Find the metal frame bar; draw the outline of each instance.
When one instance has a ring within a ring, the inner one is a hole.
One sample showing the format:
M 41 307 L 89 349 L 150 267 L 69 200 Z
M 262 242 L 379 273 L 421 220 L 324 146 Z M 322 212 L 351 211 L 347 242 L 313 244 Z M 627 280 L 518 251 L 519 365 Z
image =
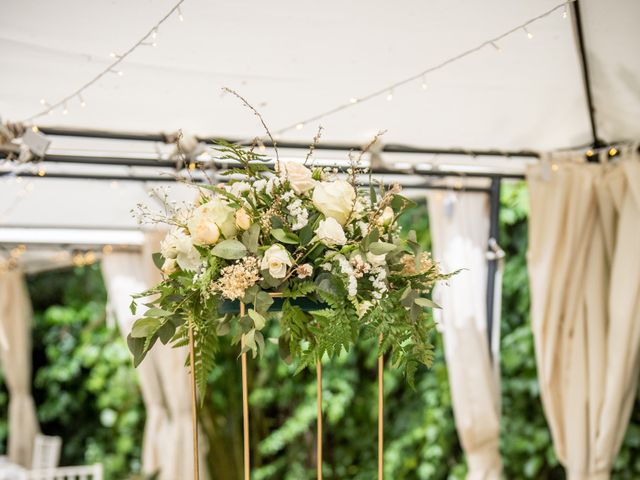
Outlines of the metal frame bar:
M 170 143 L 170 139 L 176 134 L 156 133 L 136 133 L 132 132 L 80 129 L 61 127 L 51 127 L 43 126 L 37 128 L 45 135 L 103 139 L 125 140 Z M 480 150 L 457 148 L 451 149 L 420 147 L 414 147 L 397 144 L 387 144 L 382 147 L 382 152 L 405 153 L 414 153 L 440 155 L 487 156 L 519 157 L 539 158 L 539 153 L 531 150 L 500 150 L 496 149 Z M 362 149 L 362 145 L 335 143 L 319 143 L 314 149 L 321 150 L 329 150 L 358 151 Z M 277 141 L 277 147 L 285 149 L 309 149 L 309 144 L 299 142 Z M 243 144 L 248 144 L 238 139 L 226 139 L 219 137 L 207 136 L 209 137 L 196 137 L 199 142 L 210 143 L 221 140 Z M 270 141 L 263 141 L 264 147 L 274 147 Z

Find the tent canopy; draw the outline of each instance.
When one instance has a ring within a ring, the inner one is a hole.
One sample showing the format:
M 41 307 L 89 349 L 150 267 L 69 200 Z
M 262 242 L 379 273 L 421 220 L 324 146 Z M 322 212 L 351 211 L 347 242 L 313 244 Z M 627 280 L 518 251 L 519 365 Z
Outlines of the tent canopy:
M 238 91 L 263 112 L 272 130 L 287 126 L 416 73 L 492 38 L 560 3 L 556 0 L 431 1 L 411 0 L 395 6 L 385 2 L 344 2 L 330 0 L 318 5 L 290 0 L 270 2 L 186 0 L 181 6 L 184 22 L 173 16 L 158 30 L 157 47 L 140 48 L 121 66 L 124 76 L 110 75 L 83 94 L 87 107 L 81 108 L 78 101 L 68 102 L 69 115 L 60 112 L 36 120 L 37 124 L 154 132 L 182 130 L 196 134 L 248 139 L 261 132 L 255 118 L 233 98 L 220 92 L 225 85 Z M 499 53 L 490 46 L 425 78 L 430 88 L 423 91 L 420 80 L 394 91 L 392 102 L 380 97 L 283 135 L 288 140 L 310 141 L 319 122 L 325 127 L 324 141 L 362 144 L 379 130 L 387 130 L 385 142 L 418 146 L 549 150 L 589 144 L 592 139 L 580 61 L 571 18 L 565 19 L 560 11 L 531 25 L 532 40 L 519 31 L 502 41 Z M 35 0 L 7 0 L 0 21 L 0 55 L 4 67 L 0 82 L 0 113 L 4 120 L 19 121 L 41 110 L 40 99 L 53 103 L 76 89 L 112 61 L 108 54 L 124 52 L 175 4 L 175 0 L 88 2 L 69 0 L 42 3 Z M 634 140 L 640 137 L 640 60 L 638 56 L 640 4 L 633 0 L 621 0 L 612 5 L 596 0 L 581 0 L 585 40 L 600 137 L 606 141 Z

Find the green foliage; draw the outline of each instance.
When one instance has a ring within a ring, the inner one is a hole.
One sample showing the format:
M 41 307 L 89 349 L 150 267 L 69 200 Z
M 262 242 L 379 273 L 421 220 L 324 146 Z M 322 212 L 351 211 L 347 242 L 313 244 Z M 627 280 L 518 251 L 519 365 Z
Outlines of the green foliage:
M 104 463 L 106 479 L 121 479 L 138 470 L 145 414 L 128 350 L 116 329 L 107 327 L 105 323 L 105 294 L 99 269 L 95 266 L 78 269 L 45 273 L 29 278 L 28 285 L 35 312 L 33 338 L 34 396 L 41 428 L 45 434 L 59 435 L 63 438 L 62 465 Z M 0 436 L 6 432 L 6 420 L 3 415 L 0 419 Z M 1 406 L 6 400 L 6 393 L 0 390 L 0 411 L 7 411 Z

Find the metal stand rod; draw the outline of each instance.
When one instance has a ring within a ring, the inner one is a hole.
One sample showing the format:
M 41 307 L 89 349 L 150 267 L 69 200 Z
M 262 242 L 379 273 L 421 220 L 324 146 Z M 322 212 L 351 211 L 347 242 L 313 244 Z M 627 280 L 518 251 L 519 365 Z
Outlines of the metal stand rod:
M 381 354 L 378 358 L 378 480 L 384 480 L 384 356 Z M 380 343 L 382 343 L 382 335 L 380 338 Z
M 320 360 L 318 360 L 316 365 L 317 379 L 317 440 L 316 438 L 317 445 L 317 476 L 318 480 L 322 480 L 323 476 L 322 468 L 323 466 L 323 424 L 322 401 L 322 366 Z
M 241 355 L 242 383 L 243 420 L 244 466 L 244 480 L 250 480 L 251 473 L 250 460 L 250 444 L 249 421 L 248 391 L 247 368 L 247 355 L 245 351 Z M 245 311 L 245 305 L 241 301 L 240 308 L 240 315 L 244 317 Z M 241 341 L 241 346 L 244 351 L 245 345 L 245 338 L 243 334 Z
M 194 464 L 194 480 L 199 480 L 199 456 L 198 433 L 197 406 L 197 393 L 195 367 L 195 354 L 193 328 L 193 319 L 189 316 L 188 332 L 189 334 L 189 352 L 191 375 L 192 410 L 193 443 L 193 448 L 194 456 L 193 460 Z

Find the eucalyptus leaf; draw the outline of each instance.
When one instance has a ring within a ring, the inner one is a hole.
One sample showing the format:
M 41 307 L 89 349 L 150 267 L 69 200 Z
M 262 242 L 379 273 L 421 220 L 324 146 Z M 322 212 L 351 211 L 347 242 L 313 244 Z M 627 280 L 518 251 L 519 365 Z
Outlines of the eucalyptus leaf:
M 416 304 L 422 307 L 429 308 L 441 309 L 441 307 L 430 299 L 422 297 L 419 297 L 414 300 Z
M 256 254 L 258 250 L 258 243 L 260 231 L 260 227 L 258 223 L 254 223 L 243 233 L 242 238 L 242 242 L 250 253 Z
M 369 247 L 370 252 L 375 255 L 380 255 L 385 254 L 391 252 L 397 248 L 395 244 L 379 241 L 377 241 L 370 244 Z
M 251 318 L 253 321 L 255 328 L 255 329 L 260 330 L 264 327 L 266 323 L 266 319 L 259 313 L 255 310 L 253 309 L 249 309 L 248 313 Z
M 152 254 L 152 259 L 155 266 L 159 269 L 161 269 L 165 261 L 165 260 L 161 253 L 157 252 Z
M 130 336 L 134 338 L 144 338 L 148 337 L 152 335 L 160 328 L 162 324 L 161 320 L 157 318 L 148 317 L 144 317 L 135 321 L 135 323 L 133 324 Z
M 271 229 L 271 234 L 274 238 L 282 243 L 289 244 L 299 244 L 300 240 L 298 236 L 290 232 L 286 232 L 282 229 Z
M 215 245 L 211 252 L 214 256 L 228 260 L 234 260 L 242 258 L 247 255 L 247 248 L 244 244 L 237 240 L 233 239 L 227 239 Z

